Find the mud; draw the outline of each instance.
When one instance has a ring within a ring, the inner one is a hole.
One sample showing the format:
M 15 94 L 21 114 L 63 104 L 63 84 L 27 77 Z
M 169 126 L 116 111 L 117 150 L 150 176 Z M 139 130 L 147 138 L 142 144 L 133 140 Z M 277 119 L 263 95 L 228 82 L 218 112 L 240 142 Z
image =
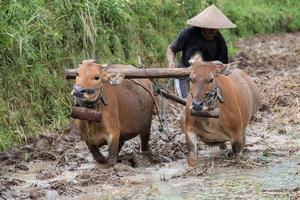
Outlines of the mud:
M 235 45 L 239 52 L 231 61 L 240 61 L 239 67 L 251 75 L 256 80 L 263 95 L 263 105 L 247 129 L 246 147 L 241 158 L 231 158 L 226 156 L 216 147 L 209 147 L 200 142 L 198 149 L 199 166 L 195 168 L 188 167 L 186 160 L 187 150 L 184 136 L 181 132 L 180 125 L 180 117 L 183 107 L 168 101 L 162 102 L 161 97 L 156 97 L 160 107 L 165 104 L 164 117 L 165 132 L 160 132 L 157 116 L 153 119 L 151 142 L 152 154 L 151 158 L 138 152 L 140 141 L 136 138 L 125 143 L 120 155 L 118 164 L 112 168 L 106 168 L 94 162 L 85 144 L 80 139 L 76 130 L 71 126 L 66 128 L 60 134 L 44 133 L 35 139 L 29 139 L 27 144 L 17 147 L 5 152 L 0 152 L 0 199 L 259 199 L 272 199 L 276 198 L 291 199 L 300 199 L 300 193 L 300 69 L 300 33 L 278 35 L 267 35 L 236 41 Z

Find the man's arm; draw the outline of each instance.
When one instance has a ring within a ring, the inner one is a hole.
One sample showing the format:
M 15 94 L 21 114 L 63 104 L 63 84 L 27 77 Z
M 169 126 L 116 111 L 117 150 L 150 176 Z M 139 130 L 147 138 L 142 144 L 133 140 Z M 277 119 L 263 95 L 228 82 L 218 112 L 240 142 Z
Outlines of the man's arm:
M 171 45 L 169 45 L 167 49 L 167 59 L 169 68 L 175 68 L 176 66 L 175 61 L 175 57 L 176 55 L 171 48 Z
M 182 51 L 185 45 L 187 45 L 189 39 L 191 34 L 191 29 L 189 28 L 185 28 L 180 32 L 174 42 L 168 46 L 167 51 L 167 59 L 169 67 L 173 68 L 176 67 L 175 60 L 176 53 Z
M 221 61 L 222 63 L 227 64 L 228 62 L 228 51 L 226 43 L 222 35 L 220 35 L 220 38 L 218 46 L 219 46 L 219 54 L 218 52 L 217 60 Z

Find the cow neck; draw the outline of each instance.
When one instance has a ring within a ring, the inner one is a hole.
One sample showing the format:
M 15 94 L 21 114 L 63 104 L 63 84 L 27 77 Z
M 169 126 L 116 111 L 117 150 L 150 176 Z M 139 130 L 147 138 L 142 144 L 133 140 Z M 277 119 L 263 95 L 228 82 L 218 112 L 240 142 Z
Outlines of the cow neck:
M 99 105 L 101 103 L 100 98 L 101 100 L 101 96 L 99 95 L 96 100 L 87 102 L 84 102 L 80 105 L 83 107 L 85 107 L 91 109 L 96 109 Z

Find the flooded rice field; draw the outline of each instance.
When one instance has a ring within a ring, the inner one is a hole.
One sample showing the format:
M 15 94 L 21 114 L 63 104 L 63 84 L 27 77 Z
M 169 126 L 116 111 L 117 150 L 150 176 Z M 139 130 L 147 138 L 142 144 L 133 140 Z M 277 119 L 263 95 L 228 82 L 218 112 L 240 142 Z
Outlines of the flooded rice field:
M 107 168 L 95 163 L 84 142 L 80 141 L 77 131 L 71 126 L 66 128 L 60 134 L 44 133 L 36 139 L 29 139 L 27 144 L 17 147 L 5 152 L 0 152 L 0 199 L 80 199 L 84 200 L 93 199 L 169 199 L 285 199 L 300 199 L 300 44 L 300 33 L 293 34 L 267 35 L 236 41 L 235 46 L 238 50 L 238 54 L 231 61 L 240 61 L 239 68 L 245 71 L 255 78 L 263 96 L 263 105 L 250 124 L 247 129 L 246 146 L 241 158 L 232 158 L 224 156 L 223 152 L 216 147 L 209 147 L 200 142 L 198 149 L 199 166 L 195 168 L 188 167 L 186 159 L 187 153 L 185 138 L 180 129 L 180 117 L 183 107 L 165 100 L 165 120 L 166 132 L 159 132 L 159 124 L 157 116 L 153 119 L 151 142 L 152 158 L 146 157 L 139 153 L 139 139 L 134 139 L 125 143 L 119 158 L 119 162 L 115 167 Z M 157 97 L 158 104 L 162 104 L 161 98 Z

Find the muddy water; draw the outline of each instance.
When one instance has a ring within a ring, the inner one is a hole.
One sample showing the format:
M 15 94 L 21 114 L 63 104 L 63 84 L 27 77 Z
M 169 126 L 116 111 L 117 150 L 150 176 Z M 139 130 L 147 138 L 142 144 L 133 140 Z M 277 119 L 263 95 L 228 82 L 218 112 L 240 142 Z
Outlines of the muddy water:
M 287 191 L 292 190 L 300 185 L 300 153 L 290 158 L 278 159 L 274 158 L 275 162 L 262 167 L 254 167 L 250 161 L 246 159 L 248 165 L 242 165 L 237 167 L 233 164 L 225 167 L 219 165 L 220 160 L 212 161 L 208 162 L 207 166 L 197 169 L 192 169 L 187 166 L 185 160 L 179 160 L 175 162 L 166 163 L 162 166 L 156 165 L 146 168 L 141 168 L 135 169 L 119 164 L 116 168 L 123 168 L 124 171 L 130 171 L 135 172 L 130 175 L 126 175 L 122 177 L 123 186 L 116 186 L 108 184 L 98 184 L 85 187 L 77 187 L 81 192 L 74 197 L 61 196 L 61 199 L 123 199 L 127 197 L 129 199 L 198 199 L 202 197 L 206 199 L 243 197 L 244 198 L 255 198 L 260 196 L 255 194 L 247 195 L 246 191 L 250 188 L 245 189 L 244 186 L 247 185 L 252 189 L 257 190 L 258 195 L 263 191 Z M 86 170 L 95 168 L 95 164 L 88 164 L 73 172 L 67 171 L 56 177 L 47 181 L 37 180 L 36 176 L 33 176 L 32 172 L 15 174 L 15 178 L 26 181 L 27 185 L 24 185 L 25 188 L 31 185 L 35 185 L 42 189 L 47 190 L 46 194 L 49 198 L 59 196 L 55 192 L 48 190 L 49 186 L 49 181 L 73 181 L 76 185 L 76 176 L 83 174 Z M 38 161 L 35 165 L 35 170 L 45 168 L 49 163 L 39 163 Z M 206 153 L 215 154 L 211 151 Z M 259 163 L 254 163 L 254 165 L 259 165 Z
M 197 177 L 190 176 L 188 177 L 174 178 L 179 177 L 186 172 L 188 167 L 185 166 L 185 161 L 178 161 L 160 168 L 154 168 L 145 169 L 145 174 L 136 175 L 136 178 L 146 180 L 142 185 L 134 185 L 127 188 L 111 188 L 111 190 L 106 192 L 106 196 L 115 199 L 124 199 L 126 196 L 130 199 L 197 199 L 236 198 L 255 198 L 260 196 L 259 195 L 247 194 L 244 193 L 248 190 L 243 187 L 246 185 L 253 187 L 259 192 L 263 190 L 268 191 L 282 191 L 297 188 L 300 184 L 300 178 L 299 174 L 300 170 L 300 157 L 296 160 L 285 160 L 282 162 L 258 169 L 241 169 L 231 168 L 219 169 L 215 171 L 211 171 L 208 175 Z M 95 193 L 77 197 L 76 199 L 94 199 L 97 197 L 105 197 L 105 195 Z
M 261 190 L 281 190 L 298 187 L 300 184 L 300 176 L 294 173 L 300 170 L 299 161 L 289 160 L 276 165 L 272 165 L 265 168 L 247 170 L 234 168 L 218 170 L 207 176 L 201 177 L 191 177 L 178 180 L 171 180 L 163 183 L 161 182 L 155 182 L 152 187 L 157 187 L 157 193 L 153 195 L 159 199 L 163 199 L 167 197 L 171 199 L 197 199 L 201 197 L 206 199 L 213 198 L 211 199 L 226 197 L 247 197 L 247 194 L 239 194 L 245 192 L 245 189 L 243 183 L 248 184 L 250 183 L 255 185 Z
M 232 61 L 239 60 L 241 68 L 255 78 L 263 96 L 263 105 L 247 129 L 247 137 L 245 150 L 240 158 L 232 158 L 225 156 L 219 149 L 206 146 L 200 141 L 198 151 L 199 165 L 195 168 L 188 168 L 186 161 L 187 150 L 184 137 L 181 132 L 179 123 L 182 107 L 168 101 L 167 106 L 168 136 L 158 131 L 158 118 L 153 119 L 150 144 L 153 155 L 151 159 L 139 153 L 140 140 L 134 139 L 124 144 L 118 164 L 113 168 L 106 168 L 95 163 L 85 144 L 81 141 L 76 131 L 71 127 L 64 130 L 62 134 L 44 133 L 36 139 L 29 139 L 26 144 L 6 152 L 0 152 L 0 199 L 142 199 L 192 199 L 295 199 L 300 198 L 300 64 L 300 48 L 294 44 L 300 44 L 300 33 L 256 37 L 245 40 L 236 41 L 236 46 L 239 50 L 238 55 Z
M 18 191 L 26 190 L 33 186 L 41 190 L 47 199 L 153 199 L 199 199 L 236 198 L 255 199 L 262 196 L 269 196 L 268 192 L 279 193 L 281 197 L 287 197 L 291 191 L 296 190 L 300 183 L 300 153 L 291 156 L 285 156 L 281 157 L 275 156 L 261 156 L 257 154 L 258 148 L 251 148 L 251 141 L 247 150 L 239 160 L 231 159 L 222 156 L 221 151 L 216 148 L 210 148 L 199 152 L 199 165 L 196 169 L 188 167 L 185 159 L 180 159 L 173 162 L 155 164 L 148 167 L 143 167 L 133 168 L 127 165 L 120 163 L 116 165 L 113 171 L 117 171 L 118 182 L 113 183 L 105 182 L 100 184 L 96 182 L 85 185 L 79 182 L 82 180 L 78 177 L 85 176 L 87 180 L 97 174 L 101 175 L 105 169 L 92 161 L 90 156 L 88 156 L 89 162 L 81 165 L 75 170 L 66 170 L 57 175 L 53 175 L 44 173 L 48 177 L 41 177 L 40 172 L 46 169 L 53 172 L 57 171 L 56 167 L 53 162 L 36 160 L 28 164 L 29 172 L 20 171 L 12 174 L 13 178 L 24 182 L 21 187 L 17 187 Z M 58 187 L 58 191 L 62 190 L 61 194 L 54 189 L 53 182 L 57 182 L 60 186 L 65 184 L 67 187 Z M 257 137 L 252 137 L 247 138 L 254 143 L 257 142 Z M 281 139 L 277 145 L 281 145 L 289 141 Z M 137 159 L 141 160 L 144 158 L 140 157 Z M 111 176 L 116 176 L 113 172 Z
M 280 161 L 280 163 L 276 163 L 272 165 L 262 169 L 256 170 L 250 174 L 254 179 L 254 180 L 258 180 L 261 185 L 262 188 L 272 190 L 278 190 L 282 189 L 295 188 L 299 186 L 300 184 L 300 155 L 298 155 L 298 156 L 292 159 Z
M 130 199 L 198 199 L 202 197 L 206 199 L 243 197 L 244 198 L 254 198 L 259 196 L 245 194 L 244 184 L 249 185 L 252 189 L 254 188 L 260 192 L 264 190 L 273 191 L 292 190 L 300 185 L 300 153 L 292 158 L 278 159 L 268 165 L 261 167 L 253 167 L 251 160 L 246 160 L 248 165 L 236 167 L 233 163 L 227 166 L 219 166 L 221 160 L 215 160 L 211 157 L 201 161 L 205 162 L 209 161 L 206 166 L 198 169 L 193 169 L 188 167 L 185 160 L 179 160 L 175 162 L 166 163 L 162 166 L 156 165 L 150 167 L 134 169 L 119 163 L 116 169 L 135 172 L 130 175 L 122 178 L 123 186 L 117 186 L 106 184 L 98 184 L 85 187 L 77 187 L 80 192 L 76 196 L 69 197 L 62 195 L 59 199 L 123 199 L 127 197 Z M 26 182 L 22 187 L 27 188 L 33 185 L 45 190 L 46 197 L 50 198 L 57 198 L 59 194 L 49 189 L 50 185 L 49 182 L 58 181 L 67 181 L 76 183 L 76 176 L 83 174 L 88 170 L 95 168 L 95 164 L 89 164 L 83 165 L 75 171 L 67 171 L 54 178 L 43 180 L 38 180 L 37 176 L 34 172 L 47 168 L 51 170 L 49 167 L 50 163 L 40 161 L 32 163 L 31 168 L 33 170 L 26 173 L 23 172 L 14 174 L 15 178 Z M 213 151 L 207 151 L 206 153 L 212 155 L 217 153 Z M 254 163 L 254 165 L 259 165 L 259 163 Z

